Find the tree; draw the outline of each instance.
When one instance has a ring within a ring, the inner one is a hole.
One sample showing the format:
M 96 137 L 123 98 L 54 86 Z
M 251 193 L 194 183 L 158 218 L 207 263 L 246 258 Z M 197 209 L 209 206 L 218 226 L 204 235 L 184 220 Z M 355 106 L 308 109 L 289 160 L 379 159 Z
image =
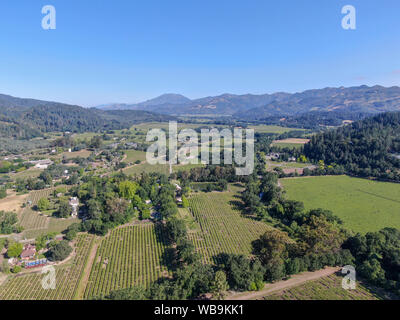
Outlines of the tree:
M 103 141 L 102 140 L 100 136 L 94 136 L 90 141 L 89 146 L 90 148 L 97 149 L 101 147 Z
M 147 296 L 148 292 L 143 287 L 139 286 L 135 286 L 135 287 L 113 291 L 105 297 L 105 300 L 120 300 L 118 301 L 125 300 L 147 300 Z
M 166 226 L 168 231 L 169 237 L 171 242 L 176 243 L 185 239 L 187 235 L 186 226 L 184 221 L 176 218 L 172 218 L 167 221 Z
M 0 188 L 0 199 L 6 198 L 7 194 L 7 192 L 5 188 Z
M 72 207 L 70 206 L 68 201 L 66 200 L 61 200 L 59 204 L 58 214 L 60 218 L 67 218 L 71 215 L 72 211 Z
M 18 219 L 16 213 L 12 212 L 8 212 L 0 211 L 0 234 L 10 234 L 14 232 L 18 232 L 17 233 L 22 231 L 22 227 L 15 225 L 18 221 Z
M 217 261 L 219 261 L 219 266 L 225 271 L 230 287 L 236 290 L 242 290 L 242 291 L 251 289 L 252 283 L 254 283 L 258 288 L 263 283 L 264 275 L 266 270 L 261 264 L 259 260 L 257 259 L 252 260 L 243 255 L 222 254 L 217 257 Z
M 216 272 L 214 279 L 211 286 L 212 290 L 213 298 L 217 300 L 223 300 L 225 296 L 225 292 L 229 289 L 229 286 L 227 282 L 226 275 L 222 270 Z
M 137 191 L 139 187 L 140 186 L 136 183 L 126 180 L 119 183 L 119 194 L 121 197 L 126 199 L 129 200 L 133 199 L 133 198 Z
M 67 258 L 72 251 L 72 248 L 66 240 L 63 240 L 58 243 L 52 246 L 48 253 L 48 256 L 50 260 L 55 261 L 61 261 Z
M 21 272 L 22 268 L 22 267 L 17 265 L 15 266 L 11 269 L 11 272 L 15 274 Z
M 124 223 L 128 209 L 130 205 L 128 201 L 122 198 L 111 198 L 113 199 L 108 199 L 106 202 L 106 212 L 110 217 L 112 221 L 117 223 L 120 224 Z
M 363 263 L 360 267 L 359 271 L 361 275 L 370 281 L 375 284 L 382 285 L 385 281 L 385 272 L 382 268 L 381 265 L 377 259 L 371 259 L 363 262 Z
M 65 239 L 69 241 L 72 241 L 76 236 L 79 231 L 81 231 L 81 224 L 79 223 L 75 223 L 71 225 L 70 225 L 67 229 L 65 233 Z
M 307 253 L 324 254 L 331 252 L 335 252 L 339 250 L 345 239 L 345 235 L 338 225 L 329 221 L 327 217 L 322 215 L 318 216 L 312 215 L 307 222 L 307 224 L 303 225 L 300 232 L 302 240 L 304 240 L 308 247 L 306 250 Z
M 21 243 L 16 242 L 12 243 L 8 246 L 7 255 L 10 258 L 15 258 L 20 256 L 23 250 L 23 244 Z
M 38 200 L 37 207 L 39 211 L 44 211 L 48 210 L 50 203 L 48 199 L 46 198 L 42 198 Z
M 184 208 L 188 208 L 189 206 L 189 202 L 185 195 L 182 195 L 182 207 Z
M 45 182 L 45 184 L 50 185 L 51 185 L 52 181 L 52 179 L 53 179 L 51 174 L 47 171 L 44 171 L 40 174 L 39 178 Z
M 188 240 L 184 239 L 180 240 L 176 248 L 177 252 L 177 256 L 178 264 L 182 265 L 183 264 L 192 264 L 198 261 L 199 257 L 197 253 L 195 252 L 195 248 L 192 242 Z

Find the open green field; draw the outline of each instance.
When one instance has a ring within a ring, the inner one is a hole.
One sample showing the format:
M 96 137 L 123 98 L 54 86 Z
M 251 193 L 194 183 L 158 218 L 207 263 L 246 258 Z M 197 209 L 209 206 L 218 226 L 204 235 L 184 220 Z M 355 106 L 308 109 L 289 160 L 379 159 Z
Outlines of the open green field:
M 39 177 L 39 176 L 43 170 L 39 169 L 37 169 L 33 167 L 27 170 L 22 171 L 14 174 L 10 174 L 10 177 L 13 179 L 20 179 L 35 178 Z
M 346 290 L 342 288 L 342 277 L 337 275 L 330 275 L 332 276 L 325 277 L 318 280 L 308 282 L 302 285 L 282 291 L 282 292 L 265 297 L 264 300 L 381 300 L 389 298 L 363 285 L 362 283 L 358 282 L 355 290 Z
M 128 175 L 139 175 L 142 173 L 149 173 L 153 172 L 162 173 L 168 175 L 169 175 L 169 166 L 165 164 L 166 165 L 157 164 L 159 165 L 152 165 L 146 162 L 141 164 L 131 166 L 124 169 L 123 170 L 124 173 Z
M 79 158 L 77 157 L 84 158 L 88 158 L 91 154 L 92 152 L 88 150 L 79 150 L 81 151 L 71 152 L 65 152 L 61 154 L 61 157 L 65 157 L 66 159 Z
M 174 165 L 173 168 L 173 172 L 176 173 L 180 171 L 189 171 L 194 168 L 203 167 L 205 167 L 205 165 L 200 163 L 198 164 L 194 164 L 178 165 Z
M 40 273 L 41 269 L 36 273 L 29 273 L 24 275 L 10 276 L 0 288 L 0 300 L 71 300 L 76 298 L 78 288 L 83 276 L 83 272 L 87 262 L 89 254 L 93 244 L 94 236 L 86 234 L 79 234 L 75 241 L 75 251 L 74 256 L 63 264 L 55 267 L 56 271 L 56 287 L 54 290 L 50 289 L 46 290 L 42 288 L 42 280 L 45 276 Z
M 295 131 L 304 131 L 304 129 L 290 128 L 283 127 L 274 125 L 258 125 L 254 126 L 249 126 L 250 129 L 254 129 L 256 131 L 254 132 L 265 133 L 274 133 L 281 134 L 286 132 Z
M 310 163 L 289 162 L 286 162 L 282 161 L 282 162 L 266 160 L 266 169 L 272 170 L 277 167 L 279 167 L 283 169 L 296 168 L 304 168 L 312 166 L 312 164 Z
M 271 144 L 276 147 L 283 148 L 296 149 L 300 149 L 304 146 L 302 144 L 290 143 L 280 143 L 279 142 Z
M 385 182 L 381 182 L 343 176 L 323 176 L 319 177 L 310 177 L 287 179 L 280 179 L 281 183 L 287 193 L 287 198 L 304 202 L 306 209 L 322 208 L 330 210 L 343 220 L 345 227 L 356 232 L 365 233 L 371 231 L 377 231 L 386 227 L 391 227 L 400 228 L 400 184 Z
M 133 163 L 139 160 L 140 161 L 145 161 L 146 159 L 146 152 L 142 151 L 134 150 L 127 150 L 126 152 L 125 150 L 126 157 L 123 162 L 126 163 Z
M 215 262 L 214 257 L 221 253 L 250 254 L 252 249 L 251 243 L 267 231 L 272 229 L 271 227 L 262 222 L 257 221 L 242 216 L 239 207 L 241 203 L 237 193 L 227 192 L 213 192 L 211 193 L 198 193 L 191 196 L 189 200 L 190 204 L 190 210 L 198 226 L 196 227 L 190 226 L 189 237 L 194 244 L 197 250 L 203 257 L 203 261 L 207 263 Z
M 162 228 L 151 224 L 144 224 L 119 228 L 112 230 L 110 234 L 102 239 L 97 251 L 92 267 L 84 295 L 85 299 L 106 294 L 113 290 L 121 289 L 131 287 L 137 285 L 146 286 L 163 276 L 168 276 L 169 274 L 165 261 L 164 253 L 167 247 L 165 235 Z

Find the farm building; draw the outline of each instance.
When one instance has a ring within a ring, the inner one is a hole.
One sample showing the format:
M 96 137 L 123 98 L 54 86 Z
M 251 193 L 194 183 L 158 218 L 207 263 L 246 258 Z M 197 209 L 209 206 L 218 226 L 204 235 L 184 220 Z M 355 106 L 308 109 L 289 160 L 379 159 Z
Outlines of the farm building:
M 22 251 L 21 256 L 20 254 L 22 260 L 29 260 L 33 258 L 35 256 L 36 252 L 36 247 L 30 244 L 28 244 L 24 246 L 24 250 Z
M 43 160 L 31 161 L 29 162 L 35 165 L 35 168 L 42 169 L 47 169 L 48 167 L 49 166 L 53 164 L 53 160 L 52 162 L 50 159 L 47 159 Z

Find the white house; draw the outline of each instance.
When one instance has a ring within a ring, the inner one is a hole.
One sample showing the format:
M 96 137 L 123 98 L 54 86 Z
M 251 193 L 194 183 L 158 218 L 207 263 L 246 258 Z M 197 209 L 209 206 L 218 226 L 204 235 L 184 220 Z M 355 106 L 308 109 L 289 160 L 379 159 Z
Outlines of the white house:
M 77 217 L 78 213 L 79 203 L 79 201 L 77 197 L 71 197 L 69 203 L 69 204 L 72 208 L 72 211 L 71 216 L 73 217 Z

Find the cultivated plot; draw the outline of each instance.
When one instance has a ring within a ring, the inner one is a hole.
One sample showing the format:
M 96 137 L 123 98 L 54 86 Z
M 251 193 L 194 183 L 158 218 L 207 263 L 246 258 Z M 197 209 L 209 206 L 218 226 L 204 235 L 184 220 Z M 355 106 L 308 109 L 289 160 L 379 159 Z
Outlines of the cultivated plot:
M 391 227 L 400 228 L 400 184 L 385 182 L 381 182 L 343 176 L 322 176 L 320 177 L 311 177 L 282 179 L 280 180 L 287 194 L 287 198 L 304 202 L 306 209 L 322 208 L 330 210 L 343 220 L 345 227 L 354 231 L 364 233 L 371 231 L 378 231 L 386 227 Z

